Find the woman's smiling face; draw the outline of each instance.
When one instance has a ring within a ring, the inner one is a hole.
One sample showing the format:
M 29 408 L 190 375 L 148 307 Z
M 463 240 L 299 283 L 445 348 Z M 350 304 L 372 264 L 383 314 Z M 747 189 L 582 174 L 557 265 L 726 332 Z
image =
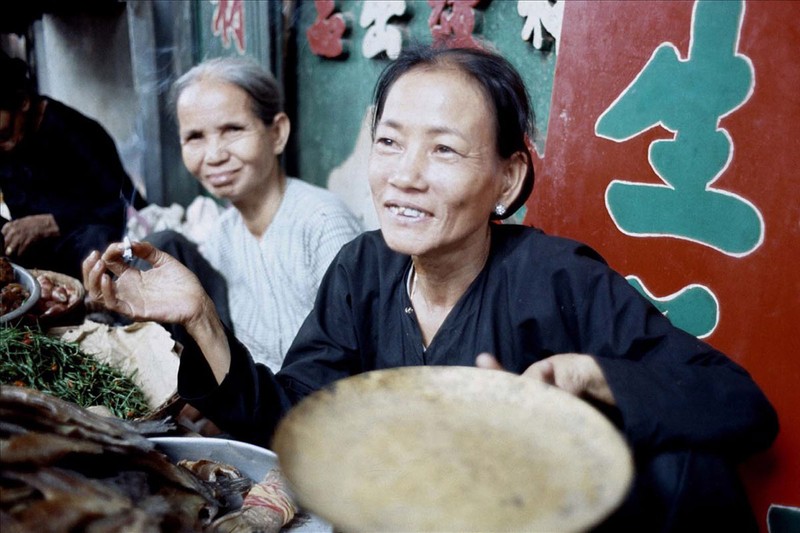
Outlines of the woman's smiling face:
M 488 238 L 488 219 L 496 203 L 503 200 L 503 175 L 508 165 L 497 153 L 493 110 L 479 85 L 455 68 L 432 69 L 419 67 L 403 75 L 391 86 L 375 131 L 369 166 L 369 181 L 384 238 L 392 250 L 415 256 L 442 255 L 483 246 Z
M 212 195 L 229 200 L 235 204 L 263 193 L 269 182 L 281 170 L 277 156 L 284 147 L 275 145 L 274 127 L 267 127 L 253 111 L 250 96 L 236 85 L 212 79 L 204 79 L 187 87 L 181 94 L 177 102 L 177 112 L 183 160 L 187 168 Z

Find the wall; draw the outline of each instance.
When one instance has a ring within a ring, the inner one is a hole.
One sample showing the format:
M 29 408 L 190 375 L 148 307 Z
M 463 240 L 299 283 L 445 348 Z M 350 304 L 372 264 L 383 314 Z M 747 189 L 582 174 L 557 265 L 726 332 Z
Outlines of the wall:
M 360 215 L 369 228 L 377 225 L 366 182 L 365 165 L 369 144 L 364 122 L 368 115 L 372 89 L 379 73 L 390 60 L 386 51 L 367 58 L 364 48 L 376 50 L 397 45 L 399 38 L 403 43 L 432 41 L 428 22 L 433 10 L 426 1 L 393 2 L 387 9 L 379 3 L 356 1 L 319 2 L 302 1 L 298 4 L 295 44 L 296 48 L 297 118 L 293 145 L 299 154 L 298 174 L 305 180 L 327 186 L 343 197 L 353 211 Z M 535 113 L 538 133 L 537 144 L 543 145 L 548 123 L 550 94 L 556 61 L 555 49 L 539 50 L 521 36 L 526 19 L 517 13 L 517 2 L 502 1 L 490 3 L 484 2 L 466 12 L 474 18 L 475 37 L 489 39 L 494 47 L 509 58 L 521 72 L 529 89 Z M 346 24 L 341 55 L 332 58 L 315 54 L 307 36 L 307 32 L 328 27 L 338 18 Z M 316 6 L 333 6 L 333 12 L 321 15 Z
M 114 139 L 123 165 L 134 182 L 152 203 L 189 202 L 201 189 L 183 169 L 175 139 L 177 135 L 162 105 L 174 71 L 172 66 L 191 65 L 191 61 L 179 60 L 182 49 L 191 47 L 180 42 L 181 29 L 187 26 L 183 13 L 191 4 L 157 0 L 84 4 L 46 4 L 33 0 L 31 9 L 35 16 L 29 27 L 29 54 L 41 92 L 64 102 L 99 122 Z
M 101 123 L 115 140 L 126 169 L 139 186 L 144 187 L 144 179 L 136 152 L 137 136 L 135 127 L 138 103 L 133 84 L 129 46 L 129 36 L 124 7 L 112 13 L 73 15 L 57 15 L 46 14 L 35 25 L 35 52 L 39 91 L 71 106 Z
M 765 530 L 770 505 L 800 506 L 800 386 L 799 345 L 794 329 L 800 321 L 800 284 L 795 264 L 800 258 L 800 205 L 795 182 L 800 159 L 800 65 L 796 58 L 800 37 L 797 28 L 800 3 L 776 1 L 720 2 L 535 2 L 463 2 L 477 22 L 467 33 L 488 40 L 518 67 L 529 85 L 537 116 L 537 184 L 522 219 L 526 223 L 591 244 L 677 324 L 729 354 L 751 373 L 777 407 L 783 429 L 772 449 L 746 463 L 741 469 L 760 522 Z M 296 140 L 299 176 L 337 191 L 370 226 L 376 224 L 365 179 L 369 142 L 364 125 L 374 80 L 399 44 L 432 40 L 429 18 L 440 2 L 398 2 L 378 7 L 393 11 L 369 17 L 372 2 L 341 1 L 299 2 L 295 28 L 297 101 Z M 384 53 L 368 58 L 364 47 L 384 46 Z M 522 16 L 518 10 L 529 9 L 533 17 Z
M 606 3 L 566 3 L 545 153 L 526 221 L 550 232 L 574 237 L 597 247 L 617 270 L 635 279 L 672 320 L 727 353 L 751 372 L 778 409 L 782 430 L 772 450 L 745 464 L 744 473 L 759 516 L 764 517 L 769 504 L 800 505 L 800 392 L 800 356 L 795 328 L 800 320 L 800 282 L 795 264 L 800 257 L 800 207 L 795 180 L 800 159 L 800 67 L 795 56 L 800 40 L 796 27 L 800 4 L 790 2 L 670 2 L 626 3 L 624 9 Z
M 136 110 L 131 71 L 126 20 L 123 11 L 119 15 L 58 17 L 46 14 L 42 19 L 41 30 L 36 40 L 39 71 L 39 86 L 41 91 L 67 103 L 98 120 L 102 119 L 104 126 L 115 138 L 126 139 L 133 134 L 131 117 L 135 116 Z

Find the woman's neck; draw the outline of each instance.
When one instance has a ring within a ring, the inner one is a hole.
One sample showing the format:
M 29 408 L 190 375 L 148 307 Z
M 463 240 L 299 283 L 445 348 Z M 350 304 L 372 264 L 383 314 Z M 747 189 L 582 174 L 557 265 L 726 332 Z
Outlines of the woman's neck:
M 491 245 L 490 233 L 487 229 L 486 237 L 477 241 L 474 245 L 451 254 L 433 258 L 420 256 L 413 257 L 414 272 L 413 289 L 415 295 L 419 295 L 428 306 L 441 308 L 449 310 L 454 306 L 483 269 L 488 258 Z
M 413 265 L 408 289 L 425 348 L 429 345 L 452 310 L 485 266 L 491 245 L 490 234 L 488 230 L 485 239 L 479 240 L 475 246 L 469 247 L 453 254 L 439 255 L 434 259 L 418 256 L 412 257 Z
M 279 209 L 287 186 L 287 179 L 283 173 L 278 173 L 275 179 L 268 180 L 264 191 L 260 194 L 255 194 L 250 198 L 240 202 L 234 203 L 234 207 L 239 211 L 249 232 L 259 239 L 265 233 Z

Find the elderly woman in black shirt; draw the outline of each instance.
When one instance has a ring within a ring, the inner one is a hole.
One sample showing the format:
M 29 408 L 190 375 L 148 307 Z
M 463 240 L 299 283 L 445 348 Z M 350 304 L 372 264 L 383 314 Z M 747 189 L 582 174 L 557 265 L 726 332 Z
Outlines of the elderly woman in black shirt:
M 84 277 L 89 291 L 114 309 L 138 318 L 177 322 L 187 331 L 179 376 L 180 393 L 237 438 L 267 445 L 278 420 L 303 397 L 342 378 L 370 370 L 413 365 L 469 365 L 506 370 L 553 384 L 594 403 L 612 416 L 634 451 L 638 475 L 626 503 L 600 528 L 648 530 L 692 529 L 706 525 L 752 529 L 756 526 L 733 469 L 734 462 L 770 445 L 777 432 L 776 413 L 746 371 L 715 349 L 674 326 L 587 246 L 523 226 L 495 224 L 492 220 L 507 217 L 527 200 L 533 184 L 533 168 L 527 146 L 531 125 L 528 97 L 517 71 L 499 55 L 481 50 L 424 48 L 408 51 L 385 69 L 376 88 L 369 180 L 382 229 L 364 234 L 343 247 L 324 278 L 316 302 L 276 375 L 254 363 L 243 347 L 224 330 L 196 279 L 168 256 L 146 244 L 136 244 L 133 252 L 156 266 L 146 273 L 130 269 L 121 260 L 121 246 L 114 245 L 84 262 Z

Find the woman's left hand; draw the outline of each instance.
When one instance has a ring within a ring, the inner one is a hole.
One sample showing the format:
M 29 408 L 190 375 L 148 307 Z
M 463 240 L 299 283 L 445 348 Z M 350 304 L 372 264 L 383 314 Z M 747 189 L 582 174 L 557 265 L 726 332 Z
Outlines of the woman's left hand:
M 572 353 L 554 355 L 533 364 L 524 371 L 522 376 L 535 379 L 555 386 L 579 397 L 590 397 L 594 399 L 615 406 L 615 400 L 602 371 L 594 358 L 588 355 Z M 495 357 L 487 352 L 477 355 L 476 362 L 477 367 L 487 369 L 504 370 Z

